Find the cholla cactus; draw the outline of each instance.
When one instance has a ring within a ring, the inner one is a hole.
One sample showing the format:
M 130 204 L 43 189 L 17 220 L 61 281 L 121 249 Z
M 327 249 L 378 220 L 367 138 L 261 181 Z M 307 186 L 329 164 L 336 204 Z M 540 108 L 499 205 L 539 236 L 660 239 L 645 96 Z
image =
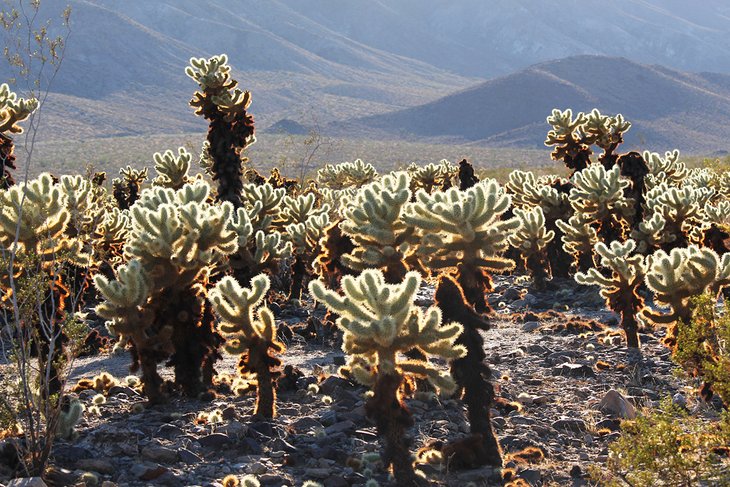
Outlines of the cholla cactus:
M 456 269 L 457 279 L 470 303 L 481 313 L 490 309 L 485 299 L 485 293 L 491 289 L 491 279 L 488 272 L 511 270 L 515 263 L 500 256 L 508 247 L 508 237 L 519 225 L 518 219 L 501 220 L 502 216 L 510 206 L 510 198 L 494 179 L 481 182 L 465 191 L 452 188 L 445 192 L 437 192 L 430 195 L 421 190 L 417 194 L 415 203 L 407 207 L 403 217 L 405 222 L 418 228 L 422 239 L 417 253 L 427 266 L 435 270 Z
M 4 83 L 0 85 L 0 159 L 2 162 L 2 175 L 0 175 L 0 189 L 6 189 L 15 184 L 13 177 L 9 170 L 16 170 L 13 139 L 9 136 L 12 134 L 20 134 L 24 130 L 17 124 L 29 118 L 33 112 L 37 109 L 39 104 L 37 100 L 33 98 L 29 99 L 19 98 L 17 94 L 11 91 L 8 84 Z
M 556 161 L 562 160 L 569 169 L 579 172 L 588 166 L 592 152 L 586 140 L 586 134 L 581 130 L 587 119 L 584 113 L 578 113 L 574 120 L 572 110 L 568 109 L 563 112 L 554 108 L 551 116 L 547 117 L 547 123 L 553 127 L 548 133 L 545 145 L 555 147 L 551 155 L 552 159 Z
M 638 334 L 638 323 L 636 317 L 645 304 L 638 292 L 639 287 L 643 284 L 647 266 L 643 256 L 634 254 L 637 245 L 632 239 L 622 243 L 617 241 L 611 242 L 610 247 L 602 242 L 598 242 L 595 247 L 595 251 L 600 257 L 600 266 L 611 273 L 609 275 L 598 268 L 592 268 L 586 273 L 576 273 L 575 278 L 578 283 L 585 285 L 597 285 L 601 287 L 601 296 L 605 298 L 608 307 L 621 315 L 621 325 L 624 331 L 628 347 L 636 348 L 640 346 Z
M 331 224 L 328 214 L 312 215 L 303 223 L 292 223 L 286 226 L 286 234 L 293 247 L 293 254 L 295 258 L 291 270 L 291 283 L 289 299 L 300 299 L 303 290 L 306 283 L 312 275 L 314 262 L 319 257 L 321 240 L 326 237 L 326 233 Z
M 312 295 L 340 316 L 336 324 L 344 331 L 343 349 L 349 356 L 349 371 L 355 379 L 373 388 L 374 394 L 366 403 L 367 415 L 376 422 L 379 434 L 385 445 L 385 464 L 391 465 L 398 485 L 416 485 L 416 477 L 411 463 L 408 442 L 404 437 L 405 427 L 412 424 L 412 418 L 402 401 L 400 394 L 404 374 L 429 379 L 432 384 L 446 392 L 454 391 L 454 382 L 448 374 L 440 371 L 427 361 L 402 360 L 401 354 L 412 349 L 450 359 L 459 358 L 465 354 L 465 348 L 453 344 L 464 328 L 456 323 L 442 325 L 440 309 L 431 306 L 425 313 L 413 303 L 422 278 L 417 272 L 408 272 L 401 284 L 386 284 L 382 271 L 367 269 L 359 277 L 345 276 L 342 281 L 343 296 L 325 288 L 320 281 L 311 281 L 309 288 Z
M 371 164 L 362 162 L 362 160 L 358 159 L 352 163 L 346 162 L 335 165 L 328 164 L 317 172 L 317 180 L 320 185 L 332 189 L 338 190 L 350 187 L 358 188 L 366 184 L 373 182 L 378 176 L 377 172 Z
M 299 224 L 304 223 L 312 217 L 318 217 L 324 214 L 329 214 L 330 208 L 328 204 L 317 205 L 316 194 L 310 193 L 300 195 L 296 197 L 285 196 L 283 200 L 280 215 L 281 225 L 285 226 L 291 224 Z
M 139 280 L 145 280 L 148 294 L 141 303 L 136 302 L 130 313 L 125 300 L 119 301 L 115 294 L 114 282 L 101 275 L 95 277 L 95 284 L 107 301 L 97 308 L 99 315 L 112 320 L 110 327 L 132 340 L 143 368 L 143 381 L 150 401 L 162 400 L 159 377 L 156 371 L 156 363 L 172 353 L 171 362 L 175 368 L 176 380 L 189 395 L 196 395 L 212 382 L 212 369 L 219 339 L 213 331 L 212 317 L 204 309 L 205 284 L 211 268 L 238 248 L 238 234 L 231 228 L 232 208 L 230 204 L 212 205 L 207 202 L 210 189 L 206 182 L 199 181 L 194 184 L 187 184 L 177 191 L 165 188 L 155 187 L 145 190 L 131 210 L 131 229 L 124 252 L 130 263 L 126 270 L 129 284 L 121 282 L 119 289 L 133 291 L 139 288 Z M 123 278 L 119 267 L 118 279 Z
M 586 220 L 597 226 L 598 235 L 605 241 L 622 240 L 630 227 L 626 217 L 632 214 L 632 206 L 635 202 L 626 198 L 623 191 L 631 184 L 620 176 L 620 167 L 616 166 L 607 171 L 601 164 L 593 164 L 581 171 L 575 173 L 571 180 L 575 186 L 571 189 L 569 199 L 575 213 L 580 215 Z
M 106 267 L 102 270 L 108 278 L 112 276 L 108 273 L 122 262 L 123 250 L 131 225 L 128 213 L 114 207 L 104 214 L 104 216 L 100 223 L 96 226 L 93 236 L 92 243 L 98 262 L 104 263 Z
M 444 186 L 451 187 L 451 181 L 458 172 L 458 168 L 450 164 L 450 162 L 444 159 L 438 164 L 429 163 L 425 166 L 419 166 L 414 163 L 407 168 L 411 178 L 411 188 L 413 192 L 421 189 L 430 194 L 438 188 L 443 189 L 449 189 Z
M 708 292 L 715 295 L 724 287 L 730 284 L 730 253 L 720 257 L 711 249 L 691 245 L 686 248 L 675 248 L 669 253 L 660 250 L 650 256 L 646 280 L 646 284 L 654 293 L 656 302 L 670 307 L 670 312 L 664 313 L 647 308 L 642 309 L 641 317 L 651 323 L 670 325 L 666 340 L 667 344 L 674 345 L 676 341 L 676 326 L 679 321 L 689 323 L 691 316 L 690 297 Z
M 565 251 L 573 256 L 574 260 L 574 267 L 579 270 L 586 270 L 594 265 L 593 256 L 594 245 L 599 241 L 596 230 L 591 225 L 592 221 L 587 219 L 581 214 L 576 214 L 566 221 L 560 220 L 556 221 L 558 228 L 562 231 L 563 235 L 561 238 Z
M 603 115 L 595 108 L 587 117 L 583 129 L 587 135 L 586 140 L 587 143 L 594 144 L 601 148 L 604 152 L 599 158 L 599 162 L 601 162 L 606 169 L 611 168 L 617 161 L 619 156 L 613 153 L 623 141 L 623 136 L 631 128 L 631 123 L 625 120 L 621 114 L 614 116 L 609 116 Z
M 275 393 L 272 381 L 279 375 L 280 360 L 272 354 L 284 352 L 284 345 L 276 341 L 276 330 L 273 313 L 262 304 L 270 284 L 267 276 L 260 274 L 252 279 L 250 288 L 242 288 L 236 280 L 229 276 L 223 278 L 208 295 L 215 313 L 221 317 L 220 329 L 226 339 L 225 349 L 228 353 L 241 355 L 239 370 L 242 376 L 255 374 L 257 382 L 257 400 L 255 413 L 271 419 L 275 413 Z
M 664 157 L 657 153 L 646 151 L 643 153 L 643 157 L 649 169 L 649 174 L 647 178 L 647 188 L 651 189 L 658 184 L 663 182 L 673 186 L 679 185 L 686 177 L 688 173 L 686 165 L 679 160 L 680 156 L 680 152 L 676 150 L 672 152 L 666 152 Z
M 274 225 L 279 226 L 282 222 L 278 220 L 282 210 L 282 203 L 286 195 L 285 188 L 274 188 L 270 183 L 265 183 L 260 185 L 250 184 L 243 185 L 243 201 L 253 228 L 254 232 L 262 231 L 266 232 Z
M 160 186 L 177 190 L 181 188 L 185 183 L 189 182 L 189 177 L 188 173 L 190 169 L 192 159 L 192 155 L 183 147 L 179 147 L 177 157 L 174 152 L 170 150 L 163 153 L 155 153 L 153 157 L 156 172 L 158 173 L 158 177 L 153 180 L 153 184 Z
M 113 195 L 117 202 L 119 209 L 125 210 L 130 208 L 139 198 L 141 187 L 148 175 L 147 168 L 141 170 L 137 170 L 128 166 L 125 168 L 121 168 L 119 172 L 122 178 L 116 178 L 112 181 Z
M 414 227 L 406 222 L 402 216 L 405 207 L 411 196 L 409 178 L 405 172 L 396 174 L 384 176 L 381 180 L 371 183 L 360 190 L 351 204 L 344 211 L 345 219 L 340 225 L 342 232 L 351 238 L 356 247 L 351 252 L 342 256 L 342 262 L 347 266 L 358 271 L 370 268 L 378 268 L 384 271 L 388 283 L 401 282 L 408 269 L 407 261 L 414 251 Z
M 529 210 L 515 208 L 514 213 L 521 224 L 515 233 L 508 236 L 509 243 L 519 251 L 524 261 L 525 266 L 532 275 L 537 288 L 543 287 L 545 280 L 550 274 L 550 264 L 547 259 L 546 248 L 555 236 L 555 232 L 546 230 L 545 219 L 542 208 L 538 207 Z
M 686 186 L 679 188 L 662 182 L 646 193 L 646 206 L 644 227 L 648 225 L 648 231 L 660 226 L 649 224 L 648 220 L 653 219 L 664 222 L 658 236 L 652 237 L 640 228 L 637 234 L 640 240 L 652 240 L 659 243 L 664 250 L 688 245 L 693 240 L 692 235 L 695 229 L 703 226 L 704 220 L 702 209 L 714 193 L 714 190 L 705 188 L 696 188 L 692 186 Z
M 189 105 L 196 109 L 195 113 L 209 121 L 209 131 L 207 136 L 208 146 L 207 154 L 213 162 L 210 168 L 213 180 L 218 182 L 217 195 L 218 201 L 230 201 L 236 209 L 242 206 L 243 166 L 245 162 L 241 155 L 242 151 L 255 142 L 254 118 L 246 112 L 252 100 L 249 91 L 243 92 L 237 88 L 237 81 L 231 77 L 231 68 L 227 63 L 227 56 L 223 54 L 209 59 L 195 58 L 190 59 L 191 66 L 186 68 L 186 74 L 199 85 L 200 90 L 195 93 Z

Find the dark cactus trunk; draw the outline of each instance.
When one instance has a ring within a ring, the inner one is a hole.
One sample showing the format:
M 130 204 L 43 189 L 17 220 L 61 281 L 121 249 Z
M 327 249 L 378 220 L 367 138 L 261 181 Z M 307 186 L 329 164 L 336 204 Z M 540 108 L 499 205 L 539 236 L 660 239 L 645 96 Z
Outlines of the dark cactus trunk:
M 0 161 L 2 170 L 2 174 L 0 177 L 0 189 L 4 190 L 15 184 L 15 182 L 11 170 L 13 171 L 17 169 L 15 164 L 14 145 L 13 139 L 5 135 L 0 133 Z

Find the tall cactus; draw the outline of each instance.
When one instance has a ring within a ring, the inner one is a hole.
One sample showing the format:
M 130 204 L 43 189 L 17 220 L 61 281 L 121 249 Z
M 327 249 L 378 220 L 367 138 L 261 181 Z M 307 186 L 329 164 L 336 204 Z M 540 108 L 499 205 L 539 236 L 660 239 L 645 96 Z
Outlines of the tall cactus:
M 555 231 L 546 230 L 545 219 L 542 208 L 537 207 L 530 210 L 515 208 L 514 213 L 520 222 L 520 226 L 515 233 L 508 237 L 509 243 L 519 251 L 524 261 L 525 266 L 530 272 L 533 277 L 534 285 L 539 289 L 543 287 L 550 273 L 550 264 L 547 259 L 546 248 L 555 236 Z
M 241 375 L 255 374 L 257 382 L 257 400 L 255 413 L 271 419 L 275 413 L 275 392 L 272 381 L 279 375 L 280 360 L 273 353 L 284 353 L 284 345 L 276 341 L 276 330 L 273 313 L 262 304 L 270 284 L 267 276 L 261 274 L 251 279 L 251 288 L 242 288 L 234 278 L 227 276 L 217 283 L 209 295 L 215 313 L 223 319 L 220 329 L 226 339 L 225 351 L 240 355 L 239 368 Z
M 247 113 L 251 100 L 251 94 L 247 91 L 243 92 L 237 88 L 238 82 L 231 77 L 231 67 L 227 64 L 228 58 L 223 54 L 207 59 L 192 57 L 185 73 L 198 84 L 200 89 L 194 95 L 189 104 L 196 109 L 195 113 L 209 121 L 209 129 L 207 137 L 208 145 L 207 155 L 213 160 L 210 169 L 213 179 L 218 184 L 217 193 L 217 201 L 230 201 L 236 209 L 242 206 L 243 166 L 242 151 L 255 142 L 253 116 Z
M 12 92 L 7 84 L 4 83 L 0 85 L 0 161 L 2 161 L 0 180 L 0 189 L 6 189 L 15 184 L 11 171 L 16 169 L 14 151 L 14 144 L 11 134 L 21 134 L 24 130 L 17 124 L 29 118 L 39 105 L 38 100 L 33 98 L 29 99 L 20 98 L 16 93 Z
M 386 284 L 382 271 L 367 269 L 359 277 L 345 276 L 342 281 L 343 295 L 326 289 L 320 281 L 312 281 L 309 287 L 311 294 L 339 316 L 337 324 L 344 332 L 343 349 L 349 356 L 349 371 L 356 380 L 372 387 L 375 394 L 366 401 L 366 412 L 376 423 L 379 435 L 384 444 L 384 460 L 387 466 L 392 465 L 397 484 L 405 486 L 418 485 L 409 452 L 409 443 L 405 436 L 405 428 L 413 424 L 412 416 L 403 403 L 401 394 L 404 375 L 411 375 L 429 380 L 433 385 L 447 392 L 454 390 L 455 384 L 448 374 L 440 371 L 427 361 L 404 360 L 401 354 L 414 348 L 425 354 L 433 354 L 449 359 L 457 359 L 465 354 L 465 348 L 454 344 L 463 327 L 458 324 L 441 325 L 441 313 L 437 307 L 430 307 L 425 313 L 413 303 L 421 280 L 420 275 L 413 271 L 407 273 L 403 282 L 398 284 Z
M 520 224 L 517 219 L 501 219 L 512 201 L 495 180 L 485 180 L 463 192 L 453 187 L 445 192 L 436 192 L 430 195 L 421 190 L 417 194 L 415 203 L 408 206 L 403 217 L 405 222 L 419 229 L 421 239 L 418 253 L 428 267 L 438 270 L 455 268 L 457 279 L 469 302 L 481 313 L 490 310 L 484 294 L 491 289 L 491 278 L 488 272 L 511 270 L 515 263 L 500 256 L 508 247 L 508 237 Z

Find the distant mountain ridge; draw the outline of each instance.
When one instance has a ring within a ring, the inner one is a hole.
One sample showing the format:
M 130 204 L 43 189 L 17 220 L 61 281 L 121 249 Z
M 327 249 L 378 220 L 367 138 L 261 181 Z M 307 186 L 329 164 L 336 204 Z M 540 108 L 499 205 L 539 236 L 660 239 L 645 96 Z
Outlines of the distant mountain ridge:
M 553 108 L 571 108 L 575 112 L 597 108 L 607 114 L 622 113 L 633 125 L 627 136 L 627 145 L 661 151 L 676 148 L 697 153 L 730 150 L 730 75 L 710 73 L 693 74 L 680 72 L 659 66 L 647 66 L 621 58 L 590 56 L 577 56 L 536 65 L 516 73 L 489 81 L 423 105 L 386 114 L 367 117 L 352 121 L 351 130 L 367 130 L 380 136 L 419 138 L 449 137 L 456 140 L 501 147 L 540 147 L 549 128 L 545 121 Z

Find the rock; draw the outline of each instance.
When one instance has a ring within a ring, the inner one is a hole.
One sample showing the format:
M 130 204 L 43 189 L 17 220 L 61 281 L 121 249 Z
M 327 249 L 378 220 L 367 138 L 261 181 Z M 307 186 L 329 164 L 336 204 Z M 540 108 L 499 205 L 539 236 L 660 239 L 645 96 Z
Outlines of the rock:
M 97 473 L 110 475 L 114 473 L 116 469 L 114 465 L 108 460 L 99 458 L 97 459 L 92 458 L 88 459 L 80 459 L 76 464 L 76 468 L 82 470 L 92 471 Z
M 256 463 L 251 464 L 248 469 L 249 473 L 256 475 L 259 475 L 267 472 L 268 468 L 263 463 L 259 462 L 254 462 Z
M 531 332 L 537 330 L 541 326 L 539 322 L 535 321 L 529 321 L 525 323 L 524 323 L 522 327 L 523 331 L 526 332 Z
M 326 468 L 309 468 L 305 470 L 304 475 L 305 478 L 324 479 L 329 478 L 332 473 L 330 469 Z
M 160 445 L 148 445 L 142 449 L 142 456 L 156 462 L 165 463 L 175 463 L 178 459 L 178 455 L 177 451 L 171 449 Z
M 73 463 L 79 460 L 91 458 L 93 457 L 92 451 L 86 448 L 74 445 L 63 444 L 59 444 L 54 447 L 54 457 L 58 460 L 62 460 L 69 463 Z
M 334 424 L 325 428 L 325 433 L 328 435 L 332 435 L 336 433 L 345 432 L 353 430 L 357 427 L 352 421 L 346 420 L 347 421 L 342 421 Z
M 336 412 L 330 409 L 328 409 L 321 414 L 320 419 L 321 424 L 325 426 L 330 426 L 334 424 L 338 421 Z
M 505 302 L 511 302 L 519 299 L 522 297 L 519 288 L 510 287 L 505 290 L 500 299 Z
M 687 399 L 680 391 L 672 396 L 672 400 L 673 404 L 681 408 L 686 408 L 687 404 Z M 632 419 L 634 418 L 629 418 Z
M 113 482 L 104 480 L 101 484 L 101 487 L 117 487 L 117 484 Z
M 518 395 L 517 400 L 519 402 L 522 404 L 528 405 L 533 403 L 535 398 L 531 395 L 523 392 Z
M 566 430 L 578 433 L 586 432 L 587 428 L 584 421 L 580 419 L 570 418 L 565 417 L 556 421 L 551 425 L 554 429 L 559 430 Z
M 247 437 L 242 440 L 242 443 L 245 448 L 246 452 L 255 455 L 259 455 L 263 453 L 262 449 L 258 442 L 254 438 Z
M 460 481 L 459 484 L 472 482 L 476 483 L 479 482 L 483 485 L 486 481 L 486 485 L 500 485 L 502 484 L 499 472 L 498 472 L 492 467 L 487 466 L 477 469 L 470 470 L 458 473 L 457 478 Z M 492 483 L 497 479 L 498 483 Z
M 30 478 L 24 478 L 14 479 L 10 481 L 7 485 L 7 487 L 47 487 L 47 484 L 39 477 L 32 477 Z
M 608 429 L 612 431 L 616 431 L 620 430 L 620 421 L 615 419 L 605 419 L 595 424 L 597 429 Z
M 234 406 L 229 406 L 222 410 L 222 415 L 223 419 L 229 421 L 237 418 L 238 414 Z
M 116 385 L 111 387 L 108 392 L 108 396 L 115 396 L 119 394 L 124 394 L 128 397 L 138 397 L 141 395 L 137 391 L 127 386 Z
M 198 438 L 200 445 L 207 448 L 218 448 L 223 446 L 231 442 L 230 436 L 224 434 L 218 433 L 213 433 L 208 435 Z
M 204 460 L 199 456 L 193 452 L 185 448 L 180 448 L 178 451 L 178 456 L 180 460 L 184 463 L 189 465 L 196 464 Z
M 157 430 L 154 437 L 168 439 L 172 439 L 182 435 L 184 433 L 182 429 L 172 424 L 167 423 L 161 425 Z
M 520 472 L 519 471 L 519 476 L 526 481 L 531 485 L 538 485 L 542 480 L 542 476 L 539 470 L 533 469 L 526 469 Z
M 564 363 L 557 366 L 552 369 L 552 376 L 563 376 L 579 378 L 590 378 L 595 377 L 595 373 L 591 367 L 584 364 Z
M 635 407 L 620 393 L 612 388 L 606 394 L 601 401 L 598 408 L 603 412 L 610 414 L 613 414 L 621 418 L 632 420 L 636 418 L 637 414 Z
M 319 421 L 314 418 L 310 417 L 302 417 L 291 423 L 291 427 L 298 433 L 302 433 L 308 431 L 310 431 L 324 427 Z
M 515 425 L 533 425 L 537 422 L 534 419 L 522 416 L 515 416 L 510 418 L 510 421 Z
M 324 487 L 348 487 L 350 484 L 346 479 L 340 476 L 331 476 L 324 481 Z
M 131 467 L 130 472 L 134 477 L 140 480 L 148 481 L 156 479 L 168 471 L 168 469 L 159 465 L 144 463 L 140 464 L 136 464 Z

